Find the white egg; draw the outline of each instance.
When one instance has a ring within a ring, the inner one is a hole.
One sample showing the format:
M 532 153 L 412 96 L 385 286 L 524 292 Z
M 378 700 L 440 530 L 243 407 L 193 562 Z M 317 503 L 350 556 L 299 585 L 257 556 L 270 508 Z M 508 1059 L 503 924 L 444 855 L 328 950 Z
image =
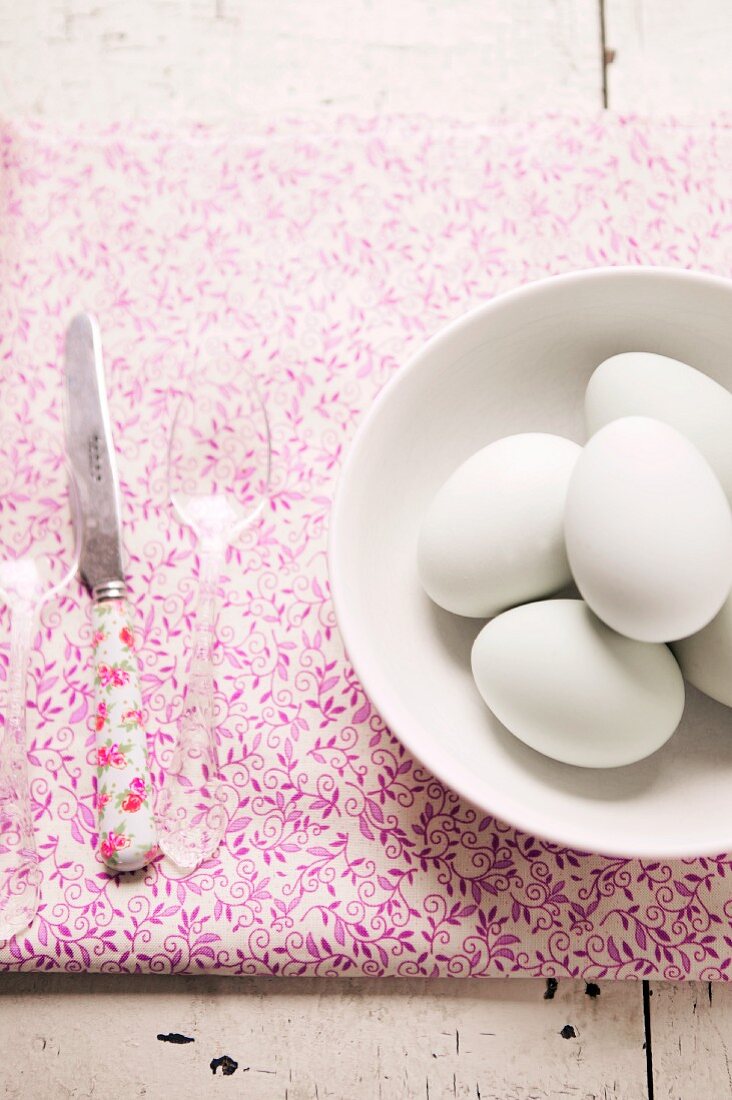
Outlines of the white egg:
M 608 423 L 622 417 L 637 415 L 652 417 L 670 425 L 687 437 L 703 454 L 717 475 L 728 498 L 732 503 L 732 393 L 705 374 L 677 360 L 660 355 L 642 352 L 631 352 L 617 355 L 601 363 L 594 372 L 586 390 L 585 411 L 588 434 L 593 434 Z
M 487 446 L 465 461 L 438 491 L 423 521 L 418 542 L 418 567 L 424 589 L 437 604 L 454 613 L 472 617 L 489 617 L 506 608 L 559 590 L 571 581 L 564 543 L 563 516 L 568 480 L 582 448 L 570 440 L 549 434 L 529 433 L 504 438 Z
M 616 631 L 645 642 L 666 642 L 700 631 L 716 614 L 729 594 L 732 583 L 732 516 L 726 496 L 707 461 L 687 439 L 665 423 L 645 417 L 629 417 L 614 421 L 597 432 L 586 445 L 572 473 L 567 495 L 565 525 L 567 553 L 577 587 L 596 615 Z
M 711 697 L 727 706 L 732 706 L 732 597 L 730 595 L 719 612 L 709 624 L 697 633 L 674 643 L 672 648 L 684 676 L 692 685 Z
M 685 697 L 683 679 L 673 655 L 665 645 L 638 642 L 615 633 L 597 619 L 582 600 L 557 600 L 530 604 L 507 611 L 487 624 L 478 636 L 472 649 L 472 670 L 478 690 L 493 713 L 515 736 L 537 751 L 562 762 L 584 767 L 605 768 L 631 764 L 653 753 L 669 739 L 681 719 Z

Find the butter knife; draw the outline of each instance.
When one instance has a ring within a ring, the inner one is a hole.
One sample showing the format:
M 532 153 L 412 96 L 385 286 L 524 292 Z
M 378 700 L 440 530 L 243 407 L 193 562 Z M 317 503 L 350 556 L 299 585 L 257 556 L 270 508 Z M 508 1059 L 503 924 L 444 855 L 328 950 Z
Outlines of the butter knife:
M 81 530 L 80 575 L 92 597 L 97 783 L 96 803 L 101 859 L 112 873 L 143 868 L 157 854 L 156 837 L 137 659 L 122 561 L 123 555 L 119 485 L 106 394 L 100 334 L 96 320 L 90 314 L 80 314 L 73 319 L 66 333 L 65 352 L 66 397 L 65 422 L 67 451 L 78 489 Z

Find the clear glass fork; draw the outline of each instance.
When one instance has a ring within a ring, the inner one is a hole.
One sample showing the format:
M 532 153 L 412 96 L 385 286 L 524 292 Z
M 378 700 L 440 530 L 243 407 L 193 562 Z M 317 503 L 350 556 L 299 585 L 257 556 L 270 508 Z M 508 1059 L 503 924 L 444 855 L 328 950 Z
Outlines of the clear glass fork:
M 270 470 L 270 436 L 266 413 L 253 380 L 236 362 L 226 361 L 209 364 L 192 383 L 190 391 L 181 399 L 174 421 L 169 450 L 169 485 L 171 500 L 181 522 L 193 528 L 200 550 L 199 587 L 191 656 L 177 740 L 156 801 L 160 848 L 181 868 L 193 869 L 216 852 L 226 829 L 227 818 L 221 795 L 214 715 L 213 655 L 218 586 L 227 548 L 261 513 L 267 501 Z

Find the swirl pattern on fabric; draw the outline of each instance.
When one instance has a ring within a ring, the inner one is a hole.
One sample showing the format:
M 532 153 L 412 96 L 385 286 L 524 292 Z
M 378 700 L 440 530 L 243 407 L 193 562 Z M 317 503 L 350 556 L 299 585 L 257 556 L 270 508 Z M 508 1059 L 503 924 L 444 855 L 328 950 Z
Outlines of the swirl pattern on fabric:
M 0 128 L 0 421 L 24 425 L 29 441 L 60 435 L 63 327 L 79 308 L 93 310 L 101 320 L 121 481 L 129 578 L 151 764 L 156 783 L 170 755 L 182 699 L 197 568 L 194 544 L 167 506 L 164 459 L 172 410 L 189 374 L 222 352 L 246 363 L 262 388 L 273 430 L 272 508 L 231 548 L 220 588 L 215 703 L 228 823 L 220 854 L 186 877 L 159 857 L 145 872 L 110 878 L 98 860 L 95 807 L 95 721 L 90 600 L 79 585 L 43 610 L 29 673 L 29 735 L 33 813 L 43 873 L 43 902 L 31 930 L 1 948 L 0 966 L 7 969 L 314 974 L 725 978 L 731 956 L 732 856 L 651 863 L 578 853 L 521 833 L 465 804 L 410 757 L 375 713 L 344 655 L 327 590 L 326 529 L 335 476 L 357 423 L 375 395 L 411 352 L 448 320 L 505 289 L 547 274 L 605 264 L 660 264 L 732 272 L 732 131 L 721 125 L 684 126 L 602 116 L 466 125 L 418 120 L 341 121 L 324 131 L 296 121 L 258 132 L 152 131 L 59 132 L 31 126 Z M 0 680 L 7 670 L 8 617 L 0 615 Z M 30 522 L 45 504 L 17 497 Z

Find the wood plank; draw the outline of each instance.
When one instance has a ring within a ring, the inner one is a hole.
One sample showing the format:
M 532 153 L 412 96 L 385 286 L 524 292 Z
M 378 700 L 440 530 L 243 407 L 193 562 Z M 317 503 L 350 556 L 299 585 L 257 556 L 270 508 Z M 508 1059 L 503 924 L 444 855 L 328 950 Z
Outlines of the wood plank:
M 732 986 L 720 983 L 690 983 L 656 982 L 651 985 L 651 1012 L 654 1100 L 725 1100 L 732 1097 Z
M 666 116 L 709 113 L 716 117 L 723 111 L 732 111 L 732 4 L 727 0 L 611 0 L 604 0 L 607 49 L 614 51 L 614 58 L 607 68 L 608 103 L 610 107 L 619 111 Z
M 605 983 L 598 994 L 581 982 L 561 981 L 552 998 L 545 998 L 546 984 L 528 980 L 406 980 L 233 979 L 206 977 L 10 975 L 0 977 L 0 1039 L 6 1100 L 42 1100 L 64 1096 L 145 1096 L 150 1100 L 198 1100 L 211 1085 L 211 1060 L 227 1056 L 238 1063 L 233 1093 L 253 1100 L 366 1100 L 413 1097 L 428 1100 L 554 1100 L 559 1097 L 635 1100 L 647 1096 L 641 985 L 634 983 Z M 172 1034 L 195 1040 L 189 1044 L 158 1039 Z
M 305 4 L 298 0 L 115 0 L 100 4 L 90 0 L 24 0 L 23 4 L 0 4 L 0 112 L 68 119 L 104 120 L 113 117 L 225 120 L 281 112 L 372 113 L 387 111 L 484 118 L 502 112 L 527 109 L 592 108 L 601 105 L 601 68 L 598 6 L 595 0 L 450 0 L 348 0 L 319 0 Z

